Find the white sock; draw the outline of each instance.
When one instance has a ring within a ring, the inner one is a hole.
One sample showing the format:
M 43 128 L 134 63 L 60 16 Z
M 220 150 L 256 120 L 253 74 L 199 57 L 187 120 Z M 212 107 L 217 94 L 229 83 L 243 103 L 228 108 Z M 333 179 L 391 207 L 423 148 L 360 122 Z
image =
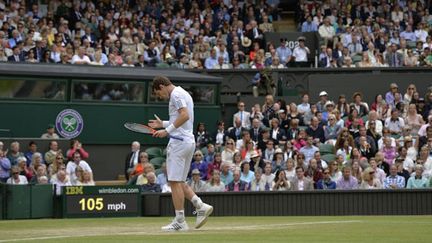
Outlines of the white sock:
M 200 209 L 202 207 L 203 203 L 201 199 L 196 195 L 194 195 L 191 200 L 191 201 L 193 204 L 195 208 Z
M 185 220 L 184 210 L 175 210 L 176 217 L 175 218 L 178 223 L 183 223 Z

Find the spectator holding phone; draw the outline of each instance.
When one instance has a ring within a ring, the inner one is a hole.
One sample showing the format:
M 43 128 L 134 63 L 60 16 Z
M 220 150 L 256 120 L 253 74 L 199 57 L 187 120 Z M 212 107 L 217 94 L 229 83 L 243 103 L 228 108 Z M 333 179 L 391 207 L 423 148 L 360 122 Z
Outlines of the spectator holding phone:
M 78 152 L 80 155 L 82 159 L 86 159 L 90 156 L 89 155 L 84 149 L 80 141 L 76 139 L 72 139 L 70 143 L 70 149 L 68 149 L 66 154 L 68 159 L 72 159 L 75 152 Z

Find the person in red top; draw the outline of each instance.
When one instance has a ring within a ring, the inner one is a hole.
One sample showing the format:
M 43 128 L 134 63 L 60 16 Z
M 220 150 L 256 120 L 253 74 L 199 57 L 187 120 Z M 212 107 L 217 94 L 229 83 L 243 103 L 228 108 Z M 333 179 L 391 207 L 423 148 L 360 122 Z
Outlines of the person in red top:
M 71 159 L 72 159 L 75 152 L 79 152 L 83 160 L 87 159 L 89 156 L 88 152 L 86 152 L 82 146 L 81 142 L 79 140 L 75 139 L 72 139 L 70 143 L 70 149 L 68 149 L 67 154 L 66 152 L 68 158 Z
M 317 160 L 313 158 L 313 159 L 310 160 L 308 169 L 307 170 L 305 173 L 305 176 L 308 177 L 313 180 L 314 186 L 314 188 L 317 188 L 317 182 L 322 179 L 323 179 L 323 176 L 322 171 L 318 166 Z
M 217 170 L 221 170 L 222 157 L 220 152 L 215 152 L 212 162 L 208 164 L 207 171 L 207 179 L 210 181 L 212 177 L 214 171 Z

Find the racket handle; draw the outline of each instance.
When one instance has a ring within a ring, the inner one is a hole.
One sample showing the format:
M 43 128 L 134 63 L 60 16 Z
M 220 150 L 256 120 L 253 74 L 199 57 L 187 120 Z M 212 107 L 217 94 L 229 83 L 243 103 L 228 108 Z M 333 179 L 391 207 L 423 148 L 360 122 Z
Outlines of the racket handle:
M 176 136 L 170 135 L 167 137 L 171 138 L 182 141 L 185 140 L 183 138 Z

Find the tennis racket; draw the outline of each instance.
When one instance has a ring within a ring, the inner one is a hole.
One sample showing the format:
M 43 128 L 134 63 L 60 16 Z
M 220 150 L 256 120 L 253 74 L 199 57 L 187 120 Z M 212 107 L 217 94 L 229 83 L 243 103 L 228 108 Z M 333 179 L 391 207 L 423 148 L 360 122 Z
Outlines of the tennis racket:
M 156 130 L 146 125 L 140 124 L 138 123 L 126 122 L 124 125 L 125 128 L 132 131 L 139 133 L 148 134 L 152 135 L 153 134 L 157 131 Z M 183 141 L 183 138 L 177 136 L 169 135 L 167 136 L 170 138 L 176 139 L 182 141 Z

